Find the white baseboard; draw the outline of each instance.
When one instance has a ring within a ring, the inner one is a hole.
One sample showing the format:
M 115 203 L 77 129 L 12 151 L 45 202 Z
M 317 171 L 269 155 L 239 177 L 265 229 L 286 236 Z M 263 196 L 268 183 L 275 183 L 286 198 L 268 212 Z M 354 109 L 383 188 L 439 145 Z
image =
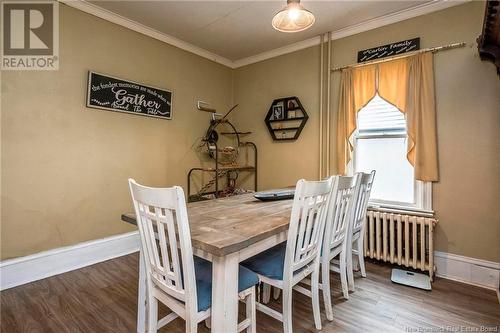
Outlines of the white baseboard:
M 1 261 L 0 264 L 0 290 L 3 290 L 59 274 L 77 269 L 111 259 L 138 251 L 140 242 L 138 231 L 127 233 L 59 248 L 23 257 Z
M 98 263 L 135 252 L 139 250 L 139 236 L 138 231 L 127 233 L 42 252 L 24 257 L 7 260 L 0 262 L 0 291 L 38 280 Z M 435 251 L 436 276 L 498 291 L 500 275 L 500 263 L 471 258 L 444 252 Z
M 495 290 L 498 290 L 500 285 L 500 263 L 477 259 L 443 252 L 435 251 L 434 254 L 434 260 L 436 267 L 436 276 L 473 285 Z

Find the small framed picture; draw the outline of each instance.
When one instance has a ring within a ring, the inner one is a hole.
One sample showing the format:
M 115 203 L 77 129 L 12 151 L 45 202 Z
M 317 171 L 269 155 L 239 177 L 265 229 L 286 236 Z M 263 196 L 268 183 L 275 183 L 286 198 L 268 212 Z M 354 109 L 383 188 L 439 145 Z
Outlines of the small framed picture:
M 273 108 L 272 120 L 279 120 L 284 119 L 284 108 L 282 104 L 276 104 L 278 105 L 274 105 Z
M 298 107 L 297 102 L 296 104 L 295 100 L 291 99 L 292 100 L 288 100 L 287 105 L 287 109 L 290 110 L 294 109 Z

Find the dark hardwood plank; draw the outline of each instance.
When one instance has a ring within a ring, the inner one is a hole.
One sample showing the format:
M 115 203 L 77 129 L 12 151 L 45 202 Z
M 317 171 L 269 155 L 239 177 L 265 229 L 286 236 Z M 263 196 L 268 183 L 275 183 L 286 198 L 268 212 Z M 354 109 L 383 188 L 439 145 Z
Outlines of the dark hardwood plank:
M 133 254 L 0 292 L 1 308 L 0 331 L 6 333 L 29 332 L 94 332 L 98 333 L 113 332 L 135 332 L 137 301 L 138 254 Z M 337 275 L 332 273 L 331 277 L 335 319 L 331 323 L 322 315 L 323 332 L 403 332 L 412 329 L 433 329 L 438 331 L 444 327 L 476 327 L 487 326 L 500 328 L 500 306 L 495 292 L 438 278 L 433 284 L 433 291 L 429 292 L 390 283 L 391 265 L 367 262 L 367 278 L 356 277 L 356 291 L 350 294 L 350 300 L 344 300 L 341 295 L 340 282 Z M 315 332 L 310 299 L 298 293 L 294 293 L 293 308 L 293 323 L 295 332 Z M 257 316 L 257 332 L 274 333 L 283 332 L 281 323 L 259 312 Z M 183 319 L 177 319 L 159 331 L 163 332 L 180 333 L 185 331 Z M 270 307 L 281 310 L 280 299 L 271 301 Z M 160 316 L 170 313 L 166 307 L 160 305 Z M 204 333 L 210 331 L 201 323 L 198 331 Z M 244 309 L 242 305 L 239 310 L 242 318 Z

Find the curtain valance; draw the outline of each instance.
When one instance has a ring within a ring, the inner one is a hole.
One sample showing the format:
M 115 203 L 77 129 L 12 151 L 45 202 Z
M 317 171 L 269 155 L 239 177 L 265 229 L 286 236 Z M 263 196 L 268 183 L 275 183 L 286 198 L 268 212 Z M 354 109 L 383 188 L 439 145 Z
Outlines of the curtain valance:
M 438 181 L 438 168 L 436 122 L 434 86 L 433 56 L 430 51 L 400 59 L 356 68 L 349 68 L 342 70 L 340 88 L 337 140 L 338 148 L 338 165 L 340 174 L 345 174 L 347 165 L 351 159 L 353 149 L 350 139 L 356 128 L 356 120 L 357 112 L 367 104 L 377 93 L 384 99 L 398 108 L 405 115 L 407 126 L 408 138 L 407 159 L 414 167 L 415 179 L 423 181 Z

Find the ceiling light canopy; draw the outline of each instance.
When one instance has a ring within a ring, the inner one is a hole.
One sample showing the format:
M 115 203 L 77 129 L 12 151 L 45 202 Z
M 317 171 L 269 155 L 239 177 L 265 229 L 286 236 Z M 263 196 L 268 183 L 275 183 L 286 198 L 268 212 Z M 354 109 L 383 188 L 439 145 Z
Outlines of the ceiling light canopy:
M 300 0 L 287 0 L 287 6 L 273 17 L 272 24 L 275 29 L 282 32 L 287 32 L 289 33 L 303 31 L 307 29 L 313 25 L 315 21 L 315 17 L 311 12 L 307 10 L 300 4 Z

